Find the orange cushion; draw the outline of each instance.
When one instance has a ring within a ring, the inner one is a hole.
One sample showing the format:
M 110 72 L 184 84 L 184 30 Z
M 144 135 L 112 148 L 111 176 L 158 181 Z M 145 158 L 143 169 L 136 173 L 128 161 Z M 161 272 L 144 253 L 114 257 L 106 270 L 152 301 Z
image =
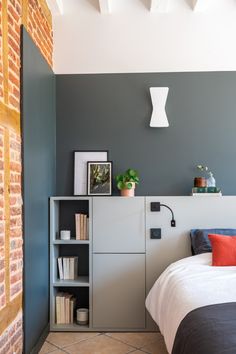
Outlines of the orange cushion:
M 212 266 L 236 266 L 236 237 L 234 236 L 229 236 L 213 234 L 209 234 L 208 237 L 211 243 L 212 247 Z

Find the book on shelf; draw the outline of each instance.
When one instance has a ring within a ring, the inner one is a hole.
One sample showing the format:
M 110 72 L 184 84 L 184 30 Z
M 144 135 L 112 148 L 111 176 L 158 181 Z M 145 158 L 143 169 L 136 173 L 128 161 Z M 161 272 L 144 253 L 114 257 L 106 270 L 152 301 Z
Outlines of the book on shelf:
M 59 257 L 58 259 L 58 263 L 59 277 L 61 279 L 63 279 L 63 268 L 62 261 L 62 257 Z
M 74 280 L 77 278 L 78 274 L 78 257 L 59 257 L 58 260 L 58 267 L 59 279 L 62 280 Z
M 218 193 L 193 193 L 190 195 L 194 196 L 209 197 L 223 196 L 222 195 L 222 193 L 220 192 Z
M 89 219 L 87 215 L 85 214 L 81 214 L 75 214 L 75 224 L 76 236 L 76 240 L 88 240 L 89 238 L 89 229 L 88 227 L 89 223 Z
M 219 193 L 221 192 L 220 188 L 216 187 L 193 187 L 192 189 L 192 193 Z
M 74 320 L 74 312 L 76 300 L 74 296 L 72 294 L 66 293 L 58 293 L 56 296 L 56 302 L 55 300 L 56 310 L 56 324 L 73 324 Z
M 220 189 L 216 187 L 196 187 L 192 188 L 192 196 L 196 196 L 200 195 L 207 196 L 222 196 L 222 193 Z

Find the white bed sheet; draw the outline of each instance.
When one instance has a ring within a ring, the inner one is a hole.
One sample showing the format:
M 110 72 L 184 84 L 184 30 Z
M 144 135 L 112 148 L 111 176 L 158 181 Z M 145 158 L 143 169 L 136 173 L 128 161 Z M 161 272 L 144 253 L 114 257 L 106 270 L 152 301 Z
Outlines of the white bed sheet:
M 148 294 L 146 301 L 146 306 L 153 319 L 158 325 L 164 337 L 168 352 L 171 353 L 175 337 L 179 324 L 189 312 L 197 308 L 213 304 L 232 302 L 236 302 L 236 267 L 211 267 L 212 257 L 211 252 L 183 259 L 172 264 L 167 268 L 157 280 Z

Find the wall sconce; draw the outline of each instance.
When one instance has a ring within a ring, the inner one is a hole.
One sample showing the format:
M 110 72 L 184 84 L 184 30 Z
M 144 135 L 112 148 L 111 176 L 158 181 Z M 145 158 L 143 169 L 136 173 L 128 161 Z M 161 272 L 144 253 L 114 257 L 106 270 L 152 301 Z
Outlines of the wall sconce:
M 165 208 L 169 209 L 172 215 L 171 223 L 171 227 L 176 227 L 176 223 L 173 210 L 168 206 L 166 204 L 162 204 L 159 202 L 151 202 L 151 212 L 159 212 L 161 211 L 161 207 L 165 207 Z
M 161 207 L 164 207 L 170 210 L 172 216 L 171 221 L 171 227 L 176 227 L 176 223 L 173 210 L 168 206 L 166 204 L 162 204 L 159 202 L 151 202 L 150 204 L 150 208 L 151 212 L 159 212 L 161 211 Z M 150 238 L 153 239 L 161 239 L 161 228 L 151 228 L 150 231 Z
M 166 103 L 169 90 L 169 88 L 167 87 L 151 87 L 150 90 L 151 97 L 153 108 L 153 110 L 150 123 L 150 127 L 169 127 L 169 124 L 166 113 L 165 108 Z

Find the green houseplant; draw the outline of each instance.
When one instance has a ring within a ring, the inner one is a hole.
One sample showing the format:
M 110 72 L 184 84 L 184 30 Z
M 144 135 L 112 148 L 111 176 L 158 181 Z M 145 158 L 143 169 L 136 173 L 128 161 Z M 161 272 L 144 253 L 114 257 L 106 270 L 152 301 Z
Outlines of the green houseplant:
M 208 174 L 208 178 L 206 180 L 207 187 L 215 187 L 216 185 L 216 181 L 214 177 L 212 172 L 209 170 L 208 166 L 198 165 L 197 164 L 197 169 Z
M 140 183 L 139 182 L 139 178 L 138 173 L 136 170 L 132 169 L 128 169 L 124 174 L 120 174 L 116 176 L 116 179 L 117 187 L 121 192 L 121 196 L 126 196 L 130 197 L 134 196 L 136 184 Z

